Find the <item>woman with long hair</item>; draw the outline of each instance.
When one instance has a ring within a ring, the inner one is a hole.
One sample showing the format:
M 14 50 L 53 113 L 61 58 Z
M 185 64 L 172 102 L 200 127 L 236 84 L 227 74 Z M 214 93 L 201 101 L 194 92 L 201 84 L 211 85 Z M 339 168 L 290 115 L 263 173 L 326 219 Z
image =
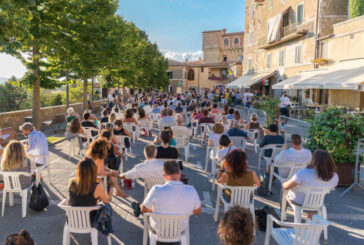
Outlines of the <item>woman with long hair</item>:
M 69 141 L 72 139 L 77 137 L 78 139 L 80 152 L 81 151 L 83 150 L 83 144 L 81 135 L 85 134 L 84 133 L 84 131 L 82 127 L 81 128 L 81 123 L 78 118 L 74 118 L 70 123 L 69 130 L 69 132 L 66 132 L 65 135 L 67 140 Z

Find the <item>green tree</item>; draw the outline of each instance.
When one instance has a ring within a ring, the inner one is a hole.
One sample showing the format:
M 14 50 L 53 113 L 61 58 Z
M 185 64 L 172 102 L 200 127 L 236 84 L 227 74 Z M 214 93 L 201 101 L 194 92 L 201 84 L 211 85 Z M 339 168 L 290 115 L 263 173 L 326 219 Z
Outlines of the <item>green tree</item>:
M 28 109 L 26 108 L 30 105 L 27 103 L 28 99 L 27 90 L 24 86 L 17 86 L 15 81 L 17 80 L 14 76 L 13 78 L 6 82 L 7 83 L 0 84 L 0 112 L 16 111 L 17 110 Z
M 364 14 L 364 1 L 362 0 L 350 0 L 350 18 L 354 18 L 360 16 Z

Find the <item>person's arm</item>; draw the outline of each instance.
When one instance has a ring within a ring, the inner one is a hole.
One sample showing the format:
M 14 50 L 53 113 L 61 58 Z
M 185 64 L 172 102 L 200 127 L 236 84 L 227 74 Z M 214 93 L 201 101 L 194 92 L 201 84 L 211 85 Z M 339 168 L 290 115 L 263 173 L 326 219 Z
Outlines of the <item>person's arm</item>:
M 113 190 L 111 187 L 111 190 L 108 195 L 106 193 L 104 189 L 102 184 L 98 184 L 95 189 L 94 194 L 95 199 L 101 200 L 104 204 L 108 204 L 111 198 L 113 193 L 112 190 Z
M 79 131 L 80 134 L 84 134 L 84 129 L 81 127 Z
M 248 122 L 243 128 L 243 130 L 251 129 L 250 128 L 250 122 Z
M 226 184 L 228 180 L 228 174 L 227 176 L 226 172 L 220 173 L 222 172 L 219 173 L 219 174 L 220 176 L 217 181 L 217 183 L 222 184 Z M 221 176 L 220 174 L 221 173 Z
M 255 185 L 255 186 L 259 187 L 260 186 L 260 182 L 258 177 L 257 176 L 256 172 L 253 172 L 253 177 Z
M 132 137 L 132 135 L 128 130 L 124 128 L 124 132 L 127 136 Z
M 201 206 L 198 208 L 193 210 L 193 214 L 196 215 L 200 215 L 202 212 L 202 206 Z
M 282 185 L 285 190 L 289 190 L 294 188 L 299 184 L 295 182 L 293 178 L 291 178 L 291 179 L 283 183 Z
M 156 186 L 153 186 L 151 190 L 148 193 L 146 197 L 141 205 L 141 212 L 146 213 L 152 213 L 153 210 L 152 209 L 153 206 L 156 198 Z
M 214 145 L 214 141 L 211 139 L 208 140 L 208 145 L 211 147 L 215 146 Z
M 112 135 L 111 138 L 111 140 L 114 144 L 119 145 L 120 143 L 115 136 L 116 135 Z M 116 148 L 115 146 L 114 149 Z

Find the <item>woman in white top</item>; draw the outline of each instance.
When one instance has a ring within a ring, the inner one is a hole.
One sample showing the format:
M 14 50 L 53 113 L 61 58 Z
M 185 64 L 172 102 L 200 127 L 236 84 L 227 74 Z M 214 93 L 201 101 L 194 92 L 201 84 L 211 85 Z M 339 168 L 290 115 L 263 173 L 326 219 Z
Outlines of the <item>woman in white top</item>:
M 318 149 L 313 153 L 312 160 L 312 168 L 308 168 L 302 169 L 295 174 L 289 181 L 283 183 L 283 187 L 285 190 L 289 190 L 288 194 L 288 198 L 295 204 L 299 206 L 303 204 L 304 198 L 304 193 L 292 191 L 296 186 L 309 187 L 334 188 L 338 183 L 338 176 L 336 172 L 336 166 L 334 161 L 328 152 L 323 150 Z M 312 218 L 313 213 L 308 212 L 309 218 Z
M 219 123 L 215 123 L 213 127 L 212 126 L 212 131 L 210 133 L 208 140 L 208 145 L 211 147 L 216 147 L 216 149 L 219 145 L 219 141 L 221 136 L 224 132 L 224 128 L 223 124 Z
M 236 149 L 237 149 L 233 144 L 233 143 L 230 139 L 228 135 L 222 134 L 219 141 L 219 145 L 217 155 L 216 157 L 217 161 L 221 161 L 222 160 L 231 152 Z

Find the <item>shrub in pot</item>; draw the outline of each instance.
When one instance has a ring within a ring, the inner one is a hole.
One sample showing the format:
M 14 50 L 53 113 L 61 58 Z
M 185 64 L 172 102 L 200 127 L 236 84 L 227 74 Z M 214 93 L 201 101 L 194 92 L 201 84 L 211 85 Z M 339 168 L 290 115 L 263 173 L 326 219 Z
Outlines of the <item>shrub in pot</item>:
M 353 181 L 354 176 L 353 173 L 355 162 L 355 150 L 359 138 L 364 138 L 364 118 L 358 114 L 352 115 L 345 114 L 343 109 L 335 108 L 330 108 L 318 115 L 312 120 L 308 129 L 308 135 L 306 147 L 313 151 L 317 149 L 323 149 L 329 151 L 336 163 L 339 176 L 339 185 L 343 186 L 350 185 Z

